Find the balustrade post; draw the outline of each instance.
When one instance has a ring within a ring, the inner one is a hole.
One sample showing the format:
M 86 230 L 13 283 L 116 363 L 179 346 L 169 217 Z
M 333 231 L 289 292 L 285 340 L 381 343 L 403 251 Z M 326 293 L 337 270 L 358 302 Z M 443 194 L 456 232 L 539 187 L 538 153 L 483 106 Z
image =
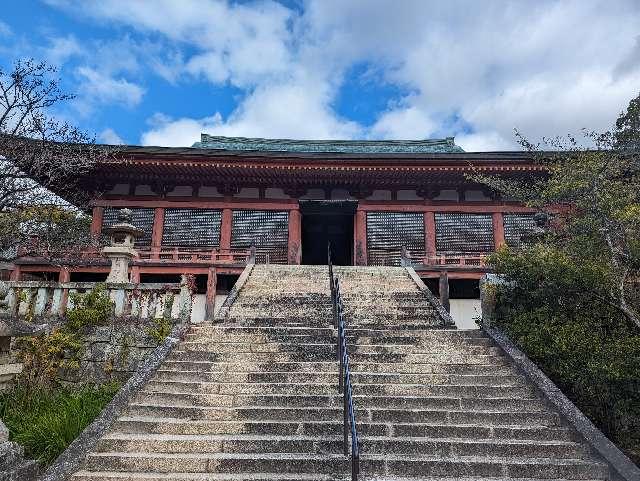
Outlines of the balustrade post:
M 439 279 L 439 295 L 441 303 L 447 312 L 450 312 L 449 288 L 448 275 L 448 271 L 441 271 Z

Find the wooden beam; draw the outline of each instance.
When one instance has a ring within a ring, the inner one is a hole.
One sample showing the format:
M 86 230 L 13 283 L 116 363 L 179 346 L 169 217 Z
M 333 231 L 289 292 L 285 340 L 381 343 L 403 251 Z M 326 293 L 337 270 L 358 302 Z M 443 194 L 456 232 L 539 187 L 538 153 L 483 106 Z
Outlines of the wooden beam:
M 215 311 L 215 300 L 217 281 L 217 273 L 215 267 L 211 267 L 208 269 L 207 278 L 206 301 L 205 306 L 205 316 L 204 320 L 211 323 L 214 319 Z
M 232 209 L 228 208 L 224 208 L 222 214 L 221 222 L 220 245 L 220 249 L 231 249 L 232 222 Z
M 440 301 L 443 306 L 447 312 L 450 312 L 449 290 L 449 286 L 448 275 L 447 270 L 440 273 L 439 280 L 439 293 Z
M 288 264 L 301 264 L 301 251 L 302 247 L 301 240 L 301 214 L 299 209 L 289 210 L 288 239 Z
M 494 245 L 496 250 L 505 245 L 504 222 L 503 213 L 499 212 L 495 212 L 492 216 L 493 227 L 494 241 Z
M 427 257 L 434 257 L 436 254 L 436 233 L 435 212 L 425 212 L 424 215 L 425 241 L 425 253 Z
M 90 233 L 92 238 L 97 239 L 100 237 L 102 228 L 104 212 L 104 207 L 100 206 L 94 206 L 92 213 L 92 220 L 90 228 Z
M 164 213 L 165 209 L 161 207 L 156 207 L 154 213 L 154 217 L 152 234 L 151 245 L 153 247 L 160 247 L 162 243 L 163 232 L 164 228 Z
M 358 208 L 358 209 L 355 215 L 354 230 L 354 265 L 367 265 L 368 262 L 367 257 L 367 241 L 366 218 L 366 213 Z

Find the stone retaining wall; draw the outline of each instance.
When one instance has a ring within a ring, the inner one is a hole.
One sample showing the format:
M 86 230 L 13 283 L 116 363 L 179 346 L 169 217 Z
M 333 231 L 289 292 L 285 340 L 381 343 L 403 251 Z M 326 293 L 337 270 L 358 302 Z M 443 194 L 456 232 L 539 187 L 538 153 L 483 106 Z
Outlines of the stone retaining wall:
M 91 328 L 83 337 L 84 343 L 84 348 L 80 355 L 79 369 L 69 369 L 61 371 L 59 375 L 60 381 L 67 383 L 103 383 L 110 380 L 126 381 L 146 358 L 159 344 L 158 340 L 149 335 L 148 330 L 155 326 L 151 323 L 145 323 L 136 325 L 118 324 Z

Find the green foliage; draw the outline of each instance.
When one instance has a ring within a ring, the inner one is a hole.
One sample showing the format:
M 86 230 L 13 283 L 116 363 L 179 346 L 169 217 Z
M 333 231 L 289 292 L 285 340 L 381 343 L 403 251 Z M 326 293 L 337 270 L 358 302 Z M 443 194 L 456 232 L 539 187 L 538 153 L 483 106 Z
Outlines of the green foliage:
M 55 390 L 43 389 L 33 389 L 23 386 L 19 386 L 10 391 L 0 393 L 0 416 L 10 431 L 10 439 L 23 446 L 27 457 L 39 460 L 44 463 L 51 463 L 85 428 L 98 415 L 119 389 L 119 385 L 114 382 L 99 387 L 87 386 L 75 389 L 69 388 L 60 388 Z
M 77 252 L 78 247 L 89 245 L 91 241 L 90 234 L 91 217 L 75 210 L 53 205 L 27 205 L 0 212 L 0 249 L 8 249 L 16 245 L 21 245 L 27 248 L 40 251 L 45 255 L 50 251 L 70 250 L 70 256 Z
M 60 369 L 77 369 L 79 365 L 79 357 L 83 347 L 83 332 L 86 327 L 106 324 L 110 317 L 113 309 L 113 304 L 109 297 L 103 284 L 98 284 L 87 294 L 72 294 L 73 308 L 68 311 L 66 323 L 53 329 L 51 333 L 44 335 L 20 338 L 17 342 L 18 356 L 23 364 L 23 370 L 20 376 L 20 381 L 26 385 L 35 388 L 47 388 L 56 384 L 57 375 Z
M 546 175 L 522 181 L 474 176 L 475 180 L 484 182 L 499 191 L 551 215 L 552 220 L 545 234 L 521 250 L 502 249 L 489 259 L 489 265 L 509 282 L 498 289 L 496 321 L 509 335 L 604 432 L 636 461 L 640 461 L 640 96 L 631 101 L 626 112 L 620 116 L 613 131 L 602 134 L 586 133 L 592 148 L 583 148 L 572 136 L 547 140 L 544 152 L 520 136 L 521 145 L 530 151 L 534 161 L 545 168 Z
M 76 331 L 86 326 L 91 326 L 104 325 L 109 319 L 113 312 L 113 304 L 108 295 L 104 284 L 97 284 L 90 292 L 83 294 L 71 294 L 71 300 L 74 307 L 67 312 L 67 329 Z
M 629 105 L 626 112 L 622 113 L 616 122 L 615 136 L 617 146 L 624 149 L 638 150 L 640 147 L 640 95 L 630 101 Z
M 147 334 L 158 342 L 158 344 L 162 343 L 166 338 L 170 334 L 172 327 L 171 321 L 165 317 L 162 317 L 153 319 L 153 326 L 147 329 Z
M 626 318 L 608 296 L 609 272 L 606 265 L 588 257 L 578 260 L 557 247 L 542 244 L 523 251 L 501 250 L 490 258 L 489 263 L 512 284 L 499 288 L 496 322 L 551 378 L 605 434 L 638 461 L 640 457 L 640 330 Z

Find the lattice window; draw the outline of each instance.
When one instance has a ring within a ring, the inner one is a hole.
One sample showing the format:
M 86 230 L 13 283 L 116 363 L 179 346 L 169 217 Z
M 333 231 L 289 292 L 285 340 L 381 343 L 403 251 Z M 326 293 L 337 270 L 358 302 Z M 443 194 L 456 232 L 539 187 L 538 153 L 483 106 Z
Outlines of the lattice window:
M 448 254 L 446 253 L 459 254 L 485 253 L 494 251 L 493 223 L 491 215 L 483 214 L 455 213 L 435 213 L 436 231 L 436 249 L 439 254 Z
M 505 241 L 508 246 L 515 248 L 519 248 L 525 246 L 527 242 L 523 242 L 522 238 L 532 233 L 536 225 L 536 224 L 533 218 L 534 214 L 518 213 L 520 214 L 504 214 L 504 231 Z
M 367 217 L 367 256 L 369 265 L 400 265 L 401 247 L 406 247 L 413 256 L 424 257 L 425 241 L 424 217 L 423 213 L 383 212 L 368 212 Z
M 210 248 L 219 246 L 222 210 L 202 209 L 169 208 L 165 210 L 164 225 L 162 240 L 162 246 L 172 246 L 203 247 Z
M 132 212 L 132 219 L 131 223 L 136 227 L 143 230 L 144 234 L 136 241 L 135 245 L 140 246 L 148 246 L 151 244 L 152 230 L 153 232 L 154 213 L 155 209 L 151 208 L 129 208 Z M 116 208 L 106 207 L 104 210 L 102 226 L 103 232 L 105 228 L 113 225 L 118 222 L 118 213 L 121 208 Z M 109 236 L 102 234 L 102 243 L 109 243 Z
M 234 210 L 232 220 L 232 230 L 231 247 L 235 249 L 246 249 L 253 245 L 256 247 L 256 262 L 288 263 L 288 211 Z

